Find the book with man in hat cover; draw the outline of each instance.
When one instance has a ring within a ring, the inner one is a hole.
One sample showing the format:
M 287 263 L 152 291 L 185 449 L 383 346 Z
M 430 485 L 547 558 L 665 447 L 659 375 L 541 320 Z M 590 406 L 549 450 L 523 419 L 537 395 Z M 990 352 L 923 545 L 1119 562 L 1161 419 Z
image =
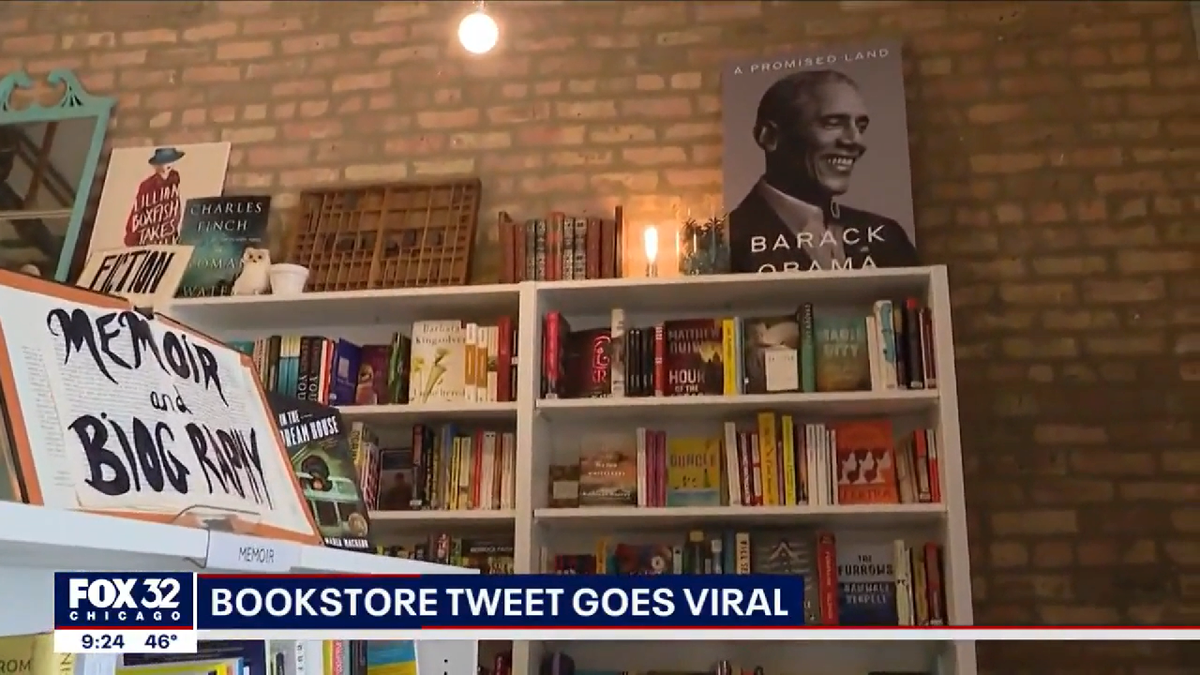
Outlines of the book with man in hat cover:
M 118 148 L 112 151 L 101 194 L 88 250 L 88 255 L 142 245 L 177 245 L 179 241 L 185 206 L 189 200 L 207 197 L 219 197 L 223 190 L 231 145 L 225 142 L 171 145 Z

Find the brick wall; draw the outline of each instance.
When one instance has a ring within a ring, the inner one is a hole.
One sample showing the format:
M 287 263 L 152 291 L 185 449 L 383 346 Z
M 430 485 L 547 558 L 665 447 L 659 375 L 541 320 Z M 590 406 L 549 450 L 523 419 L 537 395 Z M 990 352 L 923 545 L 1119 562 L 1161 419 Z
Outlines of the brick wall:
M 226 139 L 235 142 L 227 186 L 233 190 L 270 190 L 287 207 L 301 188 L 326 183 L 478 173 L 486 186 L 485 223 L 499 207 L 534 214 L 554 205 L 624 204 L 633 219 L 662 218 L 678 200 L 689 204 L 720 192 L 719 66 L 726 59 L 886 34 L 905 37 L 918 243 L 926 260 L 951 266 L 978 621 L 1035 624 L 1195 622 L 1200 616 L 1200 367 L 1200 69 L 1185 2 L 1008 3 L 800 2 L 673 3 L 515 2 L 495 5 L 505 33 L 494 55 L 467 59 L 452 37 L 461 3 L 237 2 L 11 3 L 0 17 L 0 69 L 74 67 L 92 92 L 118 96 L 111 145 Z M 1200 652 L 1145 644 L 982 646 L 981 663 L 994 673 L 1195 673 Z M 484 232 L 477 277 L 495 274 L 494 233 Z

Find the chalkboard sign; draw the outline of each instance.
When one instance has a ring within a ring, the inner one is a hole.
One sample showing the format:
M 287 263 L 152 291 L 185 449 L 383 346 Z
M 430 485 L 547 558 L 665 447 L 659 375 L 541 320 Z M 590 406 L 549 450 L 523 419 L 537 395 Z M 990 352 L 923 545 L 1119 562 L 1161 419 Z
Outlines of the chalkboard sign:
M 169 319 L 148 317 L 119 298 L 16 273 L 0 271 L 0 383 L 22 499 L 33 504 L 239 532 L 308 543 L 321 542 L 248 357 Z
M 91 253 L 76 285 L 91 290 L 125 298 L 138 307 L 156 307 L 171 302 L 193 255 L 194 247 L 181 245 L 145 245 Z

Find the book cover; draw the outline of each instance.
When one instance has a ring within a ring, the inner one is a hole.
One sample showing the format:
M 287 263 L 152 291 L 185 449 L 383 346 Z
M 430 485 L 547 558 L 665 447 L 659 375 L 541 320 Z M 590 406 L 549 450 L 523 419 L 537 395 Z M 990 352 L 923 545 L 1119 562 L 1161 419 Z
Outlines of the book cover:
M 669 438 L 667 444 L 667 485 L 666 506 L 719 506 L 721 502 L 721 442 L 719 438 Z
M 615 573 L 619 575 L 652 575 L 671 574 L 673 570 L 673 552 L 670 546 L 653 544 L 641 545 L 619 544 L 614 547 L 613 558 L 616 568 Z
M 610 396 L 612 382 L 610 373 L 611 341 L 609 328 L 588 330 L 572 331 L 565 339 L 564 358 L 565 391 L 569 398 L 594 398 Z
M 817 577 L 815 547 L 815 538 L 814 534 L 774 532 L 759 532 L 751 534 L 751 572 L 757 574 L 803 576 L 805 587 L 805 625 L 820 625 L 819 603 L 817 599 Z
M 579 501 L 580 506 L 637 506 L 637 466 L 634 439 L 631 434 L 597 434 L 584 436 L 581 442 L 580 462 Z
M 893 560 L 893 547 L 891 543 L 848 542 L 839 537 L 837 544 L 838 624 L 848 626 L 873 626 L 898 625 L 895 592 L 895 576 Z
M 370 551 L 372 546 L 368 513 L 361 494 L 350 448 L 349 436 L 337 409 L 314 402 L 304 401 L 271 392 L 267 396 L 291 460 L 291 464 L 326 545 L 349 550 Z
M 420 321 L 413 324 L 409 401 L 414 404 L 457 402 L 465 400 L 465 330 L 463 324 L 458 320 Z
M 390 448 L 380 450 L 380 484 L 379 509 L 387 511 L 393 510 L 402 511 L 411 510 L 415 481 L 414 456 L 411 448 Z
M 411 348 L 412 342 L 410 337 L 397 333 L 393 337 L 389 356 L 387 378 L 386 377 L 388 391 L 386 402 L 390 404 L 407 404 L 410 386 L 409 379 Z
M 723 133 L 723 202 L 729 211 L 730 270 L 736 273 L 883 268 L 918 265 L 902 51 L 899 41 L 874 39 L 841 45 L 826 43 L 819 47 L 743 57 L 727 63 L 721 73 Z M 786 142 L 764 142 L 763 130 L 790 129 Z
M 372 640 L 367 642 L 367 675 L 418 675 L 417 658 L 415 642 L 410 640 Z
M 379 503 L 380 477 L 380 452 L 378 437 L 366 423 L 356 421 L 350 424 L 350 444 L 351 456 L 355 469 L 364 503 L 369 510 L 378 508 Z
M 53 650 L 53 635 L 48 633 L 0 637 L 0 673 L 7 675 L 61 675 L 59 668 L 60 663 Z
M 193 246 L 193 253 L 176 292 L 176 297 L 231 296 L 234 283 L 245 265 L 269 264 L 270 256 L 266 243 L 271 196 L 237 196 L 233 197 L 203 197 L 187 200 L 177 243 Z
M 197 646 L 197 651 L 193 654 L 122 654 L 120 664 L 125 669 L 131 669 L 139 675 L 153 675 L 155 667 L 167 666 L 173 669 L 195 662 L 219 662 L 240 661 L 243 667 L 242 671 L 233 675 L 272 675 L 268 669 L 267 650 L 263 641 L 219 640 L 199 640 Z
M 360 349 L 360 356 L 354 401 L 355 405 L 375 405 L 389 403 L 389 381 L 391 345 L 363 345 Z
M 865 391 L 871 389 L 871 372 L 867 340 L 865 316 L 853 312 L 817 311 L 814 318 L 814 331 L 816 343 L 816 387 L 818 392 Z
M 163 244 L 178 244 L 184 204 L 195 198 L 218 198 L 223 190 L 231 147 L 229 141 L 172 146 L 115 148 L 111 151 L 88 247 L 88 254 L 132 246 Z
M 892 425 L 888 419 L 879 420 L 842 422 L 832 425 L 836 444 L 834 457 L 837 489 L 837 503 L 842 505 L 863 504 L 899 504 L 899 493 Z
M 759 394 L 798 391 L 800 387 L 798 351 L 800 340 L 799 326 L 795 316 L 779 316 L 773 317 L 746 318 L 743 322 L 743 362 L 745 382 L 744 392 L 748 394 Z
M 665 394 L 669 396 L 680 395 L 722 395 L 724 390 L 724 370 L 722 344 L 723 337 L 721 319 L 689 319 L 664 322 L 665 348 Z

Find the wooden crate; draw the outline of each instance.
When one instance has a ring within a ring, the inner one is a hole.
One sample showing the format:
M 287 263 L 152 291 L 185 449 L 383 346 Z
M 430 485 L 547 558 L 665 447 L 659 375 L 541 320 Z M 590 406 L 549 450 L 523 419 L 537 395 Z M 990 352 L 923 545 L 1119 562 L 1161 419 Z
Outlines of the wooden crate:
M 421 184 L 407 183 L 305 191 L 300 196 L 299 217 L 288 239 L 284 260 L 310 269 L 306 291 L 332 291 L 463 285 L 468 282 L 472 250 L 476 234 L 481 187 L 479 179 L 463 179 L 450 182 Z

